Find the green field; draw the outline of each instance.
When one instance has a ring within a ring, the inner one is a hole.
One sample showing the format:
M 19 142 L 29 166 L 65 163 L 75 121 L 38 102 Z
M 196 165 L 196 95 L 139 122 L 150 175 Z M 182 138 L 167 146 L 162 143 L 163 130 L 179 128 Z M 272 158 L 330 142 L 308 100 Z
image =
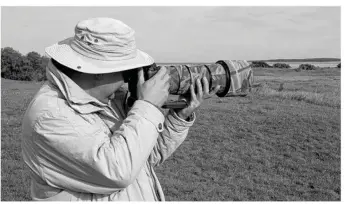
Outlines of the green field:
M 186 140 L 166 162 L 155 170 L 159 176 L 167 201 L 281 201 L 340 201 L 340 69 L 334 68 L 297 72 L 293 70 L 255 68 L 254 73 L 256 83 L 260 83 L 249 96 L 241 98 L 213 98 L 204 103 L 197 113 L 197 119 Z M 21 119 L 28 104 L 39 87 L 40 83 L 14 81 L 2 79 L 2 109 L 1 116 L 2 128 L 1 147 L 2 151 L 1 158 L 1 200 L 10 201 L 14 200 L 18 201 L 29 200 L 29 180 L 27 171 L 21 161 L 20 139 L 21 131 Z

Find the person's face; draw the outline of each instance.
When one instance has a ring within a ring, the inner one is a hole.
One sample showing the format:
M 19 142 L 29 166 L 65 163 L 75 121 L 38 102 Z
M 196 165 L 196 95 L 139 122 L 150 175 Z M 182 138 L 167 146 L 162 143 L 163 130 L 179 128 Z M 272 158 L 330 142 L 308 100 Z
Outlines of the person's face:
M 124 81 L 123 76 L 121 72 L 116 72 L 114 73 L 102 74 L 97 76 L 97 86 L 100 91 L 102 94 L 104 96 L 110 99 L 114 98 L 114 92 L 121 87 L 124 83 Z

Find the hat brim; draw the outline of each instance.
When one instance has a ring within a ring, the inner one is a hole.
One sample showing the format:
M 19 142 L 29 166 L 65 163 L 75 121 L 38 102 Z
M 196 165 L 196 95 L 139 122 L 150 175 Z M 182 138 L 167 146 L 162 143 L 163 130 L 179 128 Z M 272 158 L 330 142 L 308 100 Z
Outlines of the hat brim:
M 154 62 L 153 58 L 146 53 L 138 49 L 137 50 L 137 56 L 134 58 L 126 60 L 112 61 L 108 61 L 98 60 L 86 57 L 83 55 L 76 52 L 72 49 L 70 45 L 72 38 L 68 38 L 64 40 L 51 46 L 46 48 L 45 51 L 47 54 L 49 56 L 60 63 L 74 70 L 85 73 L 94 74 L 99 74 L 117 72 L 128 70 L 141 67 L 147 66 L 153 64 Z

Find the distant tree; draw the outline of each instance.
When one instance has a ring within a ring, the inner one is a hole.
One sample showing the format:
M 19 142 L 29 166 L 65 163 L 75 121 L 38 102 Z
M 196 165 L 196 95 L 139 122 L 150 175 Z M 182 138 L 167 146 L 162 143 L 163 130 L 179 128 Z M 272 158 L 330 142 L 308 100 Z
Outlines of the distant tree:
M 31 80 L 39 81 L 46 80 L 45 73 L 45 68 L 49 60 L 49 58 L 41 56 L 36 52 L 30 52 L 24 57 L 22 54 L 10 47 L 1 48 L 1 77 L 14 80 L 18 80 L 33 81 Z
M 41 58 L 41 62 L 38 77 L 37 75 L 37 80 L 40 81 L 48 80 L 46 78 L 46 67 L 48 63 L 50 60 L 50 58 L 43 56 Z
M 5 72 L 2 70 L 9 70 L 7 69 L 14 70 L 18 69 L 21 67 L 25 64 L 23 56 L 17 51 L 10 47 L 4 47 L 6 48 L 1 48 L 1 64 L 2 72 Z
M 45 71 L 45 69 L 47 65 L 50 58 L 44 57 L 46 56 L 41 56 L 39 53 L 35 52 L 29 52 L 26 57 L 27 57 L 31 64 L 34 69 L 33 72 L 34 75 L 33 80 L 38 81 L 46 80 Z
M 29 61 L 31 66 L 35 69 L 40 68 L 42 60 L 40 54 L 36 52 L 32 51 L 33 52 L 29 52 L 26 56 L 26 57 Z
M 341 64 L 340 62 L 337 66 L 337 68 L 341 68 Z
M 273 66 L 271 66 L 265 62 L 263 61 L 252 61 L 251 64 L 252 67 L 259 67 L 266 68 L 270 68 Z
M 276 68 L 290 68 L 292 67 L 288 64 L 284 63 L 277 63 L 273 64 L 273 67 Z
M 47 65 L 50 59 L 50 58 L 43 56 L 42 55 L 41 66 L 40 64 L 41 68 L 45 69 L 45 68 Z
M 34 69 L 33 67 L 28 65 L 24 65 L 21 69 L 21 74 L 18 75 L 14 78 L 17 80 L 29 81 L 33 81 L 34 80 L 34 76 L 33 71 L 34 73 Z
M 15 79 L 17 75 L 20 75 L 21 70 L 20 70 L 23 66 L 28 65 L 29 65 L 29 61 L 28 61 L 17 51 L 10 47 L 6 47 L 1 49 L 1 76 L 5 78 Z
M 299 67 L 299 69 L 304 70 L 315 70 L 316 68 L 317 67 L 311 64 L 300 64 Z

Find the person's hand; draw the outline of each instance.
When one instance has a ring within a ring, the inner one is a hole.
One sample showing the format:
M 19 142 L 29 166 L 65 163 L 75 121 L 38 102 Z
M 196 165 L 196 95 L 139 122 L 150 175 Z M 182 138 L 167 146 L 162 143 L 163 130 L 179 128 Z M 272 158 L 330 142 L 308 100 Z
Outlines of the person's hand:
M 175 110 L 177 115 L 183 119 L 187 120 L 186 119 L 200 106 L 204 99 L 210 98 L 217 93 L 220 88 L 220 86 L 215 87 L 210 93 L 209 90 L 209 85 L 208 81 L 205 76 L 202 79 L 202 85 L 200 78 L 197 78 L 195 82 L 197 89 L 197 93 L 195 93 L 195 89 L 193 83 L 190 87 L 190 94 L 187 96 L 181 96 L 180 100 L 181 99 L 182 99 L 186 100 L 188 105 L 187 107 L 183 109 Z
M 162 67 L 155 75 L 148 80 L 146 81 L 144 80 L 143 69 L 141 68 L 138 72 L 137 94 L 138 99 L 147 101 L 160 108 L 167 100 L 168 99 L 169 89 L 170 84 L 169 83 L 170 76 L 168 70 L 164 67 Z

